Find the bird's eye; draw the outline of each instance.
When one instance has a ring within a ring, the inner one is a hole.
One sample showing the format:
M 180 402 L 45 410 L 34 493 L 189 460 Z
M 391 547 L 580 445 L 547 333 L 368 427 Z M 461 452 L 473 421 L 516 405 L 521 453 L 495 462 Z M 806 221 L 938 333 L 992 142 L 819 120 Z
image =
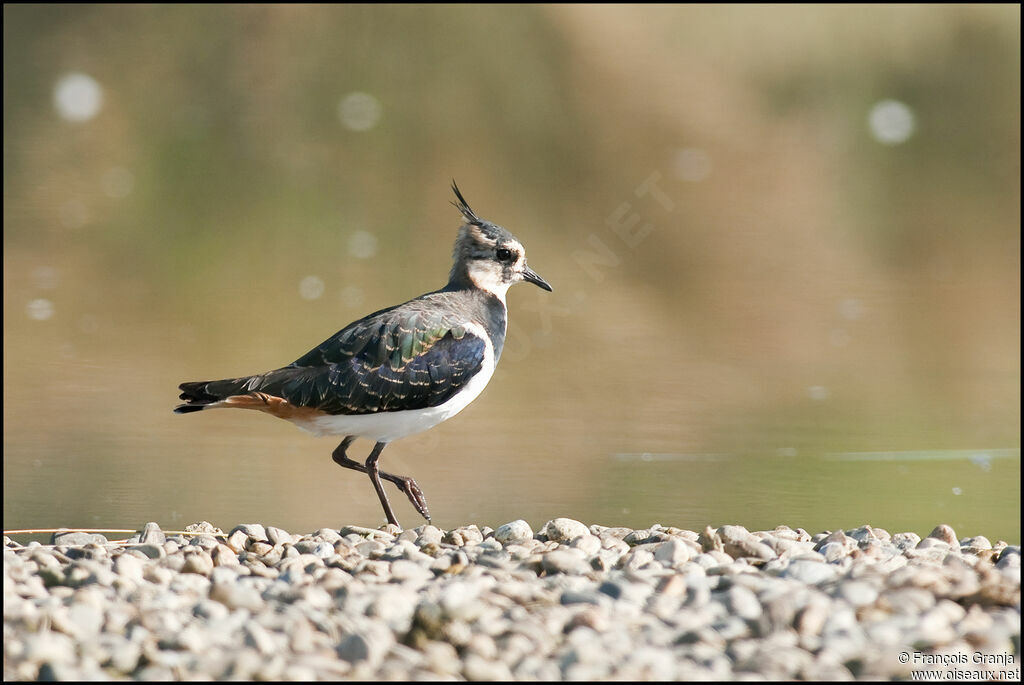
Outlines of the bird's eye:
M 509 249 L 501 248 L 496 251 L 496 257 L 499 261 L 503 262 L 507 262 L 511 261 L 513 257 L 513 253 Z

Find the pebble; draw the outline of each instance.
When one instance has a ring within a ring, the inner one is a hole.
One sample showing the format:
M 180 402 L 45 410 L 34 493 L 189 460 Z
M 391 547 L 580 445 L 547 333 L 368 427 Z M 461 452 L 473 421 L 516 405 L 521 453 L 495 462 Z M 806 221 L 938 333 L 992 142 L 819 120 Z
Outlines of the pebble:
M 547 540 L 566 543 L 570 542 L 577 537 L 590 534 L 589 528 L 584 524 L 578 521 L 567 518 L 557 518 L 548 522 L 543 529 L 543 534 Z
M 525 520 L 520 519 L 501 525 L 495 530 L 494 539 L 505 545 L 521 543 L 534 537 L 533 530 Z
M 248 537 L 255 541 L 265 541 L 269 540 L 266 529 L 262 524 L 240 524 L 233 529 L 232 533 L 239 532 L 245 533 Z
M 4 573 L 5 679 L 37 679 L 490 680 L 907 679 L 911 667 L 898 662 L 896 644 L 930 655 L 964 654 L 957 667 L 977 678 L 992 665 L 972 662 L 975 651 L 1008 655 L 1008 669 L 1019 668 L 1020 620 L 1020 547 L 976 536 L 959 539 L 951 527 L 940 524 L 925 538 L 870 526 L 817 533 L 784 527 L 754 532 L 733 524 L 691 532 L 657 524 L 636 530 L 557 518 L 535 530 L 521 519 L 491 529 L 470 524 L 445 531 L 428 524 L 415 529 L 323 528 L 305 536 L 262 524 L 239 524 L 227 535 L 205 522 L 186 527 L 189 536 L 168 535 L 152 522 L 126 542 L 109 542 L 103 535 L 60 531 L 49 546 L 5 540 Z
M 292 535 L 280 528 L 270 526 L 266 526 L 265 531 L 268 539 L 272 545 L 277 546 L 293 542 Z M 335 536 L 339 539 L 340 539 L 340 536 Z
M 749 621 L 753 621 L 759 619 L 762 614 L 762 606 L 756 595 L 750 590 L 741 586 L 734 586 L 728 590 L 728 604 L 733 614 Z
M 83 546 L 91 543 L 106 544 L 107 538 L 100 534 L 96 534 L 76 532 L 57 532 L 52 535 L 50 544 L 61 546 Z
M 879 593 L 873 584 L 865 581 L 853 580 L 842 584 L 837 589 L 836 595 L 849 602 L 852 606 L 857 607 L 870 606 L 877 600 Z
M 840 573 L 835 566 L 826 564 L 821 561 L 802 559 L 794 559 L 782 573 L 782 577 L 791 578 L 807 585 L 817 586 L 835 579 Z
M 966 538 L 960 541 L 960 546 L 976 551 L 987 550 L 992 549 L 992 543 L 984 536 L 973 536 L 975 537 Z
M 145 544 L 151 544 L 162 545 L 167 541 L 165 535 L 157 523 L 153 522 L 149 522 L 144 527 L 139 538 L 139 542 Z
M 247 587 L 232 583 L 217 583 L 212 586 L 208 597 L 224 604 L 229 610 L 244 609 L 255 612 L 263 608 L 264 603 L 259 591 L 252 587 Z
M 585 562 L 583 553 L 573 548 L 561 550 L 554 550 L 542 555 L 542 567 L 549 574 L 574 574 L 579 575 L 584 574 L 591 570 L 590 565 Z
M 722 541 L 722 551 L 734 559 L 749 558 L 763 560 L 770 560 L 776 556 L 775 552 L 757 536 L 754 535 L 741 526 L 725 525 L 716 530 L 716 537 Z
M 660 562 L 670 568 L 677 569 L 681 569 L 698 551 L 691 542 L 681 539 L 671 539 L 658 545 L 654 552 L 654 559 Z
M 952 547 L 957 547 L 959 543 L 954 530 L 949 526 L 945 524 L 940 524 L 939 526 L 935 527 L 927 538 L 936 539 L 941 541 Z
M 475 545 L 483 541 L 483 534 L 477 526 L 471 525 L 454 529 L 445 534 L 442 538 L 443 542 L 460 546 Z
M 910 532 L 905 533 L 898 533 L 892 536 L 891 541 L 899 550 L 904 551 L 909 548 L 916 547 L 921 540 L 921 539 L 917 534 Z

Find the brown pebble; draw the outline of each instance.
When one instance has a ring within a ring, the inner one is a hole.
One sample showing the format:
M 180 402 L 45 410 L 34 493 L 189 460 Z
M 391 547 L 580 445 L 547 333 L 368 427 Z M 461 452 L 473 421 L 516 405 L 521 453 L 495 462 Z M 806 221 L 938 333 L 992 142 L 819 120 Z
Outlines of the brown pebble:
M 941 524 L 934 528 L 932 532 L 928 536 L 928 538 L 933 538 L 945 542 L 952 547 L 959 547 L 958 539 L 953 529 L 949 525 Z

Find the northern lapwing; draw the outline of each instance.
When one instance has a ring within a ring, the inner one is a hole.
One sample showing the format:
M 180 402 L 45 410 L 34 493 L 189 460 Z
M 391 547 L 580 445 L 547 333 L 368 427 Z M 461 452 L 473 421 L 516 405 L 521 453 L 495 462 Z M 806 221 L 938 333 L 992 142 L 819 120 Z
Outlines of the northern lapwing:
M 289 421 L 312 434 L 345 436 L 331 456 L 338 465 L 368 474 L 390 524 L 399 525 L 380 480 L 389 480 L 401 489 L 424 518 L 431 520 L 425 497 L 413 478 L 381 472 L 377 463 L 383 449 L 392 441 L 427 430 L 457 414 L 481 393 L 492 376 L 503 347 L 507 324 L 506 292 L 511 285 L 524 280 L 551 292 L 551 286 L 528 266 L 523 244 L 503 227 L 477 217 L 453 182 L 456 205 L 464 220 L 454 245 L 452 268 L 446 286 L 401 304 L 383 309 L 351 323 L 291 364 L 263 374 L 230 379 L 181 383 L 181 404 L 173 411 L 185 413 L 217 408 L 255 409 Z M 346 450 L 358 436 L 376 441 L 364 464 L 349 457 Z

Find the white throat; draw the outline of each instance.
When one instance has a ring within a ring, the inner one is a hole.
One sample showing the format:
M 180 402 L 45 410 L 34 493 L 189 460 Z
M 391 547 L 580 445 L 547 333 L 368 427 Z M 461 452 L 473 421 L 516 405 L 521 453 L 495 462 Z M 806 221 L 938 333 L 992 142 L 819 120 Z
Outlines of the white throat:
M 504 280 L 501 267 L 496 264 L 488 262 L 480 265 L 476 265 L 468 271 L 468 276 L 472 283 L 478 288 L 494 295 L 505 305 L 506 299 L 506 294 L 512 283 Z

